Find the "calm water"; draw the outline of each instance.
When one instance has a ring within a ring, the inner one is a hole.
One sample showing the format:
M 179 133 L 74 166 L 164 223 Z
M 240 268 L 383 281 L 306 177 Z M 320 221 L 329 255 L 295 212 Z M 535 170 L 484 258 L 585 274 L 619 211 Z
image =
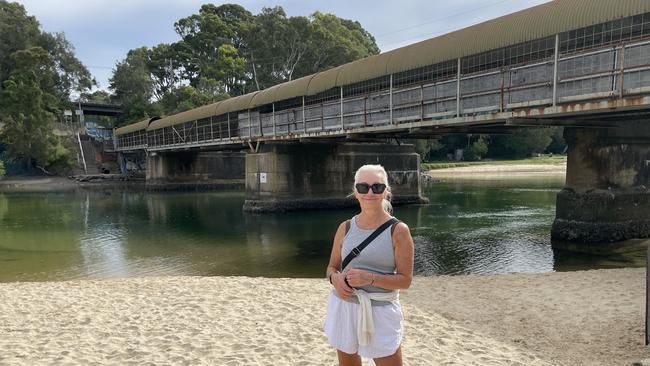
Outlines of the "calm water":
M 283 277 L 321 277 L 328 260 L 332 237 L 338 223 L 354 214 L 356 210 L 303 212 L 278 215 L 251 215 L 242 212 L 243 194 L 238 192 L 220 193 L 150 193 L 127 191 L 81 193 L 0 194 L 0 281 L 31 281 L 159 275 L 235 275 Z M 416 248 L 415 272 L 421 275 L 479 273 L 540 272 L 644 265 L 644 252 L 604 256 L 587 256 L 554 251 L 550 245 L 550 229 L 554 216 L 556 192 L 562 187 L 563 177 L 538 180 L 482 181 L 463 181 L 429 184 L 422 189 L 432 204 L 397 207 L 394 214 L 411 226 Z

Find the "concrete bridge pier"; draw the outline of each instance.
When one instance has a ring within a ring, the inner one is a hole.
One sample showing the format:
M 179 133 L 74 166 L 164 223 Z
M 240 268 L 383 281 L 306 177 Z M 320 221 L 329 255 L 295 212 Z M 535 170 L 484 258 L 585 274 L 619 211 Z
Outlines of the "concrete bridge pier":
M 241 152 L 221 151 L 191 151 L 161 152 L 151 152 L 147 153 L 146 188 L 153 190 L 197 190 L 220 189 L 241 189 L 244 185 L 244 173 L 245 153 Z
M 278 212 L 298 210 L 346 207 L 353 207 L 358 204 L 351 195 L 355 169 L 365 164 L 380 164 L 386 168 L 393 194 L 393 204 L 423 203 L 427 200 L 421 196 L 419 181 L 420 164 L 419 156 L 411 145 L 404 145 L 345 143 L 333 143 L 301 143 L 271 144 L 263 145 L 258 153 L 250 153 L 246 155 L 246 198 L 243 210 L 250 212 Z
M 617 242 L 633 242 L 637 239 L 650 239 L 650 129 L 647 122 L 622 122 L 619 127 L 599 129 L 573 128 L 565 130 L 565 136 L 568 146 L 568 157 L 566 183 L 564 189 L 557 195 L 556 216 L 552 229 L 552 239 L 554 247 L 565 249 L 591 252 L 608 251 L 615 248 Z

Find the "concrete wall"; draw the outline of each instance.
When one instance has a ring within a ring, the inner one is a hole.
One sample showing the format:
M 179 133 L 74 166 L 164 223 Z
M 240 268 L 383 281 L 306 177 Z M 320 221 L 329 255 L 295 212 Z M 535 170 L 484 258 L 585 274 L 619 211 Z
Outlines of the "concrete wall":
M 555 246 L 576 249 L 576 244 L 587 243 L 594 245 L 650 237 L 650 157 L 650 129 L 645 121 L 633 121 L 620 124 L 619 128 L 597 129 L 567 129 L 564 134 L 569 147 L 568 152 L 567 175 L 565 188 L 557 195 L 556 216 L 552 230 L 552 239 Z
M 264 145 L 259 153 L 249 153 L 246 157 L 246 199 L 243 210 L 259 212 L 345 207 L 353 206 L 357 204 L 353 197 L 347 197 L 351 194 L 355 170 L 365 164 L 382 164 L 389 173 L 389 183 L 393 188 L 393 200 L 395 204 L 425 202 L 420 194 L 419 179 L 419 156 L 411 145 L 362 144 L 303 143 L 301 144 L 280 144 Z
M 244 176 L 245 154 L 241 152 L 212 152 L 184 151 L 165 153 L 149 153 L 147 157 L 147 167 L 146 180 L 147 188 L 163 190 L 192 190 L 215 189 L 241 189 L 244 185 Z

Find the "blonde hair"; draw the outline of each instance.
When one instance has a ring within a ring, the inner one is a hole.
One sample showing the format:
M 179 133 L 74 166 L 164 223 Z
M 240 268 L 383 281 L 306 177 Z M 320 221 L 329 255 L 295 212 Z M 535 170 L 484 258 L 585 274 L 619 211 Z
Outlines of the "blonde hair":
M 386 171 L 383 166 L 378 164 L 374 165 L 370 164 L 362 165 L 355 173 L 354 180 L 353 188 L 353 192 L 356 192 L 356 188 L 354 186 L 358 182 L 360 174 L 364 172 L 369 172 L 376 173 L 380 178 L 380 182 L 386 185 L 387 196 L 383 199 L 382 204 L 383 209 L 388 213 L 392 213 L 393 209 L 392 205 L 390 201 L 392 197 L 391 188 L 388 182 L 388 176 Z

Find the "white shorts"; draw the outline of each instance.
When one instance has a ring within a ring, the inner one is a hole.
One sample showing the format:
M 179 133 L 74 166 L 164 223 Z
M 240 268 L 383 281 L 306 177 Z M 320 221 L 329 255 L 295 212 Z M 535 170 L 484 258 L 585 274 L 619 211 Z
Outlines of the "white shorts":
M 380 306 L 372 306 L 372 314 L 374 325 L 374 332 L 371 339 L 370 344 L 363 346 L 359 345 L 357 334 L 358 304 L 340 299 L 332 290 L 329 295 L 327 311 L 324 327 L 330 345 L 339 350 L 349 354 L 357 354 L 365 358 L 379 358 L 389 356 L 395 353 L 401 344 L 403 333 L 403 315 L 398 299 L 389 304 Z

